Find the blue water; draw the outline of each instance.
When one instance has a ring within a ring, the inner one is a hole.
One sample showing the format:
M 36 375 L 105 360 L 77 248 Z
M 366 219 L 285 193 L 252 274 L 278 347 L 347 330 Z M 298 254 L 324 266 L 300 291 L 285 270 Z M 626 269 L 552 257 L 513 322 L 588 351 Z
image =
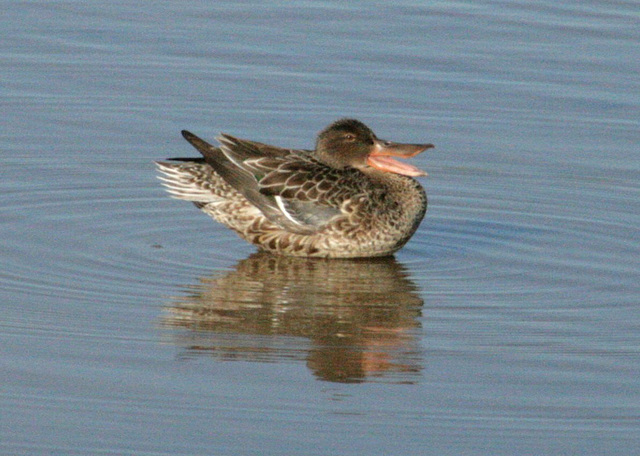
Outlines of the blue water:
M 412 2 L 290 3 L 230 2 L 4 2 L 0 28 L 0 78 L 3 96 L 0 141 L 0 451 L 2 455 L 95 454 L 168 455 L 240 454 L 441 455 L 637 454 L 640 443 L 640 158 L 640 18 L 635 2 L 563 2 Z M 386 140 L 435 143 L 436 147 L 412 161 L 430 174 L 421 180 L 429 196 L 429 213 L 415 236 L 393 259 L 347 263 L 267 258 L 185 202 L 168 199 L 156 178 L 152 160 L 197 154 L 178 134 L 184 127 L 209 140 L 223 132 L 281 146 L 308 148 L 324 125 L 343 116 L 358 117 Z

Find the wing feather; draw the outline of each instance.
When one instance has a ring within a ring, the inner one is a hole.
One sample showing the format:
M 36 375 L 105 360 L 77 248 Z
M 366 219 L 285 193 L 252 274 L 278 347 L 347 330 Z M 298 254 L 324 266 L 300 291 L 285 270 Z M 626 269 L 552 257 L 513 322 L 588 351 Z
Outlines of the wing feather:
M 221 147 L 214 147 L 189 132 L 182 132 L 186 139 L 203 155 L 205 160 L 223 179 L 263 212 L 268 219 L 289 231 L 308 234 L 316 232 L 337 218 L 347 216 L 342 210 L 346 202 L 356 199 L 360 200 L 372 186 L 369 180 L 359 171 L 353 168 L 334 169 L 314 159 L 311 152 L 304 150 L 283 149 L 222 134 L 217 138 Z

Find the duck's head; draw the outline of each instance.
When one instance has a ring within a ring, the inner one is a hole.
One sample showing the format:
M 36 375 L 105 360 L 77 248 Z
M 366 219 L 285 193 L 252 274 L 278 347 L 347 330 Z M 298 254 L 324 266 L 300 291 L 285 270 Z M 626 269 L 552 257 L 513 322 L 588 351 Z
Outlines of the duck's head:
M 342 169 L 349 166 L 357 168 L 365 172 L 373 168 L 383 171 L 410 176 L 424 176 L 425 172 L 413 166 L 391 158 L 395 157 L 410 158 L 434 146 L 430 144 L 404 144 L 378 139 L 371 129 L 358 120 L 352 119 L 342 119 L 333 123 L 318 134 L 316 146 L 316 155 L 319 160 L 337 169 Z

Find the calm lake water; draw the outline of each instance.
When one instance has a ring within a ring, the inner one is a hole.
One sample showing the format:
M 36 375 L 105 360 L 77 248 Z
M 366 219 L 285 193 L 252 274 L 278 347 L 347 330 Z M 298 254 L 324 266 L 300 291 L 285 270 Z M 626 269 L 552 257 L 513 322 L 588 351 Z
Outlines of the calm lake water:
M 0 169 L 0 453 L 4 455 L 584 455 L 639 454 L 640 427 L 640 10 L 636 1 L 461 1 L 400 2 L 274 2 L 32 2 L 4 1 L 0 25 L 0 76 L 3 88 Z M 370 261 L 326 261 L 279 258 L 261 254 L 187 203 L 169 199 L 156 178 L 153 160 L 197 154 L 178 133 L 184 127 L 210 140 L 221 131 L 275 145 L 308 148 L 324 125 L 343 116 L 358 117 L 386 139 L 437 145 L 413 161 L 430 175 L 421 179 L 430 201 L 428 215 L 410 244 L 393 258 Z

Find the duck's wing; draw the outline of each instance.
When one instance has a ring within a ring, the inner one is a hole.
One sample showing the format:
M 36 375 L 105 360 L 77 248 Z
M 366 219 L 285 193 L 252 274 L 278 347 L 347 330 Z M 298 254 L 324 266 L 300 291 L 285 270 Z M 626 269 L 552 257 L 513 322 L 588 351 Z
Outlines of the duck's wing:
M 191 133 L 183 131 L 183 135 L 195 148 L 201 152 L 205 160 L 224 180 L 241 193 L 253 204 L 260 209 L 267 218 L 287 231 L 305 234 L 311 234 L 319 230 L 335 217 L 342 214 L 334 198 L 326 198 L 335 183 L 339 181 L 338 176 L 330 177 L 332 169 L 312 159 L 309 151 L 299 151 L 279 148 L 222 134 L 217 138 L 222 146 L 214 147 Z M 324 180 L 319 177 L 325 175 Z
M 368 179 L 359 171 L 353 168 L 335 169 L 324 164 L 315 159 L 312 152 L 305 150 L 286 150 L 287 154 L 282 154 L 267 156 L 261 155 L 259 150 L 248 151 L 245 141 L 222 134 L 218 139 L 221 143 L 221 149 L 228 157 L 253 175 L 257 182 L 259 193 L 274 200 L 282 214 L 291 222 L 313 227 L 316 231 L 337 217 L 346 215 L 344 204 L 347 200 L 353 202 L 366 200 L 365 195 L 375 196 L 376 190 Z

